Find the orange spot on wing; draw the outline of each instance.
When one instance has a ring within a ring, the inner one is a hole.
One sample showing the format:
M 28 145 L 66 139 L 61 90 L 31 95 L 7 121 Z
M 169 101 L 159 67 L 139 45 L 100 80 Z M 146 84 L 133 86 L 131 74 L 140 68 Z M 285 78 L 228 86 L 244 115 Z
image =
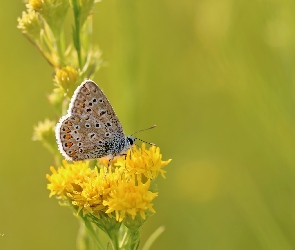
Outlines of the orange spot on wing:
M 85 103 L 81 102 L 79 104 L 80 107 L 84 108 L 85 107 Z
M 76 149 L 75 151 L 74 149 L 71 154 L 71 156 L 75 156 L 77 153 Z
M 75 117 L 74 119 L 76 123 L 79 122 L 80 122 L 80 118 L 79 117 Z
M 66 145 L 65 146 L 68 148 L 69 148 L 74 144 L 72 142 L 68 142 L 64 144 Z
M 64 139 L 68 139 L 67 140 L 72 138 L 72 137 L 69 133 L 65 135 L 64 138 Z
M 67 133 L 71 132 L 71 130 L 66 126 L 65 125 L 62 129 L 63 131 Z
M 72 126 L 72 123 L 70 121 L 66 121 L 65 124 L 65 125 Z

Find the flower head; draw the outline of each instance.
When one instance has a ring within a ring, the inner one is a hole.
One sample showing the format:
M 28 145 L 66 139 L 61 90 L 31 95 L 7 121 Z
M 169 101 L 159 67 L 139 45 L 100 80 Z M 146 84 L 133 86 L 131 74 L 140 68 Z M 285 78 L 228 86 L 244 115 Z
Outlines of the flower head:
M 111 186 L 112 190 L 109 195 L 109 197 L 102 203 L 108 208 L 106 213 L 112 213 L 114 210 L 116 215 L 116 220 L 120 222 L 127 216 L 131 216 L 132 220 L 139 214 L 144 220 L 146 217 L 145 211 L 148 210 L 154 213 L 156 212 L 153 208 L 152 200 L 159 194 L 149 191 L 150 183 L 150 179 L 146 183 L 142 183 L 140 179 L 135 182 L 135 177 L 130 180 L 126 179 L 123 174 L 122 178 L 117 181 L 114 186 Z
M 35 141 L 41 141 L 45 147 L 54 153 L 57 153 L 58 151 L 56 144 L 55 133 L 54 134 L 55 126 L 55 122 L 48 119 L 44 120 L 46 121 L 40 122 L 39 122 L 37 126 L 34 127 L 34 131 L 32 139 Z
M 166 165 L 170 163 L 171 159 L 166 161 L 162 161 L 162 154 L 160 154 L 160 147 L 153 146 L 146 150 L 146 145 L 143 143 L 141 148 L 133 147 L 133 149 L 128 153 L 126 157 L 120 157 L 114 165 L 122 167 L 126 167 L 126 170 L 131 174 L 141 175 L 149 179 L 155 179 L 160 173 L 164 179 L 166 171 L 162 168 L 166 166 Z
M 75 162 L 72 164 L 63 161 L 63 166 L 57 169 L 51 167 L 52 174 L 46 176 L 50 183 L 47 187 L 51 191 L 50 196 L 56 195 L 61 198 L 68 201 L 76 208 L 78 212 L 82 211 L 83 216 L 90 214 L 98 218 L 102 216 L 113 217 L 119 222 L 125 222 L 131 225 L 130 221 L 134 221 L 138 217 L 143 223 L 149 213 L 155 213 L 152 201 L 159 194 L 150 190 L 151 179 L 155 178 L 161 171 L 163 166 L 167 165 L 170 161 L 162 161 L 158 148 L 154 147 L 150 150 L 146 150 L 144 144 L 141 149 L 133 149 L 131 155 L 127 155 L 126 162 L 126 166 L 121 164 L 121 158 L 113 161 L 113 166 L 106 166 L 100 165 L 93 168 L 89 168 L 89 161 L 85 162 Z M 135 170 L 137 162 L 140 170 L 145 166 L 149 166 L 149 169 L 145 171 L 131 171 L 127 168 L 131 165 Z M 146 181 L 142 181 L 142 175 L 146 177 Z M 128 162 L 127 157 L 131 157 Z M 99 162 L 103 163 L 104 159 Z M 115 168 L 114 165 L 119 165 Z
M 33 140 L 38 141 L 53 141 L 55 142 L 54 130 L 55 126 L 55 122 L 48 119 L 44 119 L 46 120 L 43 122 L 39 122 L 37 126 L 34 127 L 34 129 Z
M 40 33 L 42 29 L 42 21 L 40 18 L 39 14 L 33 10 L 28 9 L 27 12 L 23 11 L 22 13 L 22 17 L 17 19 L 18 20 L 18 24 L 17 28 L 19 29 L 31 39 L 34 40 L 38 40 L 40 36 Z
M 54 167 L 49 167 L 52 173 L 51 175 L 47 174 L 46 177 L 50 182 L 47 187 L 50 191 L 50 197 L 57 194 L 60 198 L 64 199 L 71 194 L 73 194 L 82 190 L 81 183 L 83 183 L 93 176 L 95 174 L 92 169 L 89 168 L 89 162 L 74 162 L 73 164 L 69 164 L 67 161 L 63 161 L 63 165 L 56 170 Z
M 55 82 L 62 88 L 65 93 L 69 93 L 71 96 L 76 86 L 77 80 L 78 82 L 79 75 L 78 71 L 74 68 L 70 66 L 66 66 L 58 71 L 55 76 Z
M 28 4 L 27 3 L 27 8 L 30 9 L 32 9 L 38 12 L 39 11 L 41 10 L 44 4 L 44 1 L 40 0 L 30 0 Z
M 65 18 L 67 11 L 69 7 L 69 1 L 67 0 L 30 0 L 28 4 L 25 6 L 29 9 L 27 10 L 35 11 L 40 14 L 43 18 L 49 25 L 54 33 L 61 28 L 63 22 Z

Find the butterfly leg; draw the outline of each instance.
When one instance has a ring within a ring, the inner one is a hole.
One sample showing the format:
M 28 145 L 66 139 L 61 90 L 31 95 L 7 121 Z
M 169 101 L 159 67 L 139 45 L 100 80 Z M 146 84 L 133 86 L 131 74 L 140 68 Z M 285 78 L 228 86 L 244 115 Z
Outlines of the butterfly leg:
M 120 156 L 125 156 L 125 168 L 127 171 L 126 165 L 126 161 L 128 154 L 128 150 L 127 153 L 120 154 Z M 131 156 L 132 150 L 129 150 L 129 159 L 131 159 Z
M 121 156 L 126 156 L 124 157 L 125 159 L 125 168 L 127 171 L 126 166 L 126 162 L 127 154 L 125 153 L 120 155 Z

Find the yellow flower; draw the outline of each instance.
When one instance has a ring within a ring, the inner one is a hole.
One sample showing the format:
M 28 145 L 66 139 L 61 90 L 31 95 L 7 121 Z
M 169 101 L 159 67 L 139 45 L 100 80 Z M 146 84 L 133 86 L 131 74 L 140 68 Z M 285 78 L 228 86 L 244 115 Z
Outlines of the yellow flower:
M 56 195 L 60 198 L 64 199 L 68 198 L 72 204 L 78 208 L 79 213 L 82 209 L 83 215 L 90 213 L 99 218 L 102 212 L 106 210 L 105 206 L 103 205 L 103 201 L 107 198 L 111 190 L 111 186 L 116 182 L 119 175 L 117 172 L 112 173 L 107 171 L 107 168 L 103 167 L 99 170 L 96 166 L 93 170 L 89 166 L 89 161 L 83 162 L 75 162 L 70 165 L 67 161 L 63 161 L 63 166 L 57 169 L 57 170 L 53 167 L 50 168 L 52 175 L 46 175 L 46 177 L 50 182 L 47 187 L 51 192 L 49 197 Z
M 55 76 L 55 81 L 64 91 L 70 95 L 72 95 L 72 93 L 76 87 L 76 84 L 79 78 L 79 74 L 77 70 L 74 68 L 70 66 L 66 66 L 58 71 Z
M 162 161 L 162 154 L 160 154 L 160 147 L 153 146 L 147 149 L 144 143 L 143 143 L 141 148 L 133 147 L 131 151 L 130 150 L 125 158 L 125 156 L 118 159 L 114 165 L 126 168 L 130 174 L 142 175 L 149 179 L 155 179 L 160 173 L 164 179 L 166 171 L 162 168 L 166 166 L 166 165 L 170 163 L 171 159 L 166 161 Z
M 112 189 L 107 200 L 103 201 L 103 204 L 108 207 L 106 213 L 112 213 L 114 210 L 116 215 L 116 220 L 120 222 L 127 216 L 131 216 L 134 221 L 134 219 L 138 213 L 144 220 L 146 217 L 145 211 L 148 210 L 154 213 L 156 212 L 153 208 L 152 200 L 159 194 L 157 193 L 153 193 L 148 190 L 150 186 L 150 180 L 143 184 L 139 178 L 136 183 L 134 178 L 128 181 L 123 175 L 121 179 L 111 187 Z
M 104 163 L 105 166 L 99 165 L 93 169 L 89 167 L 89 161 L 83 162 L 75 162 L 71 164 L 63 160 L 63 166 L 57 169 L 50 167 L 52 174 L 46 176 L 50 183 L 47 187 L 50 191 L 50 197 L 56 195 L 60 198 L 67 200 L 77 209 L 78 213 L 81 211 L 84 216 L 89 214 L 99 218 L 111 218 L 115 217 L 116 222 L 123 222 L 130 227 L 136 227 L 144 222 L 148 214 L 155 213 L 152 202 L 158 193 L 150 191 L 151 178 L 144 182 L 141 174 L 155 178 L 160 173 L 164 176 L 164 172 L 161 168 L 171 161 L 162 161 L 159 148 L 153 147 L 146 151 L 144 144 L 141 149 L 133 149 L 131 155 L 127 154 L 126 165 L 121 162 L 126 157 L 119 157 L 119 159 L 115 159 L 110 163 L 115 164 L 109 166 L 110 162 L 106 159 L 100 159 L 100 164 Z M 123 165 L 115 168 L 114 165 Z M 137 164 L 138 170 L 135 170 Z
M 34 130 L 32 139 L 35 141 L 41 141 L 46 148 L 50 150 L 53 154 L 57 154 L 58 153 L 58 149 L 56 143 L 55 132 L 55 122 L 48 119 L 47 119 L 43 122 L 39 122 L 37 126 L 34 127 Z
M 29 10 L 33 10 L 39 13 L 49 25 L 54 33 L 56 34 L 56 30 L 60 29 L 65 18 L 67 11 L 69 7 L 69 1 L 67 0 L 30 0 L 28 4 L 26 6 Z
M 55 122 L 50 120 L 46 118 L 44 122 L 39 122 L 37 126 L 34 127 L 34 129 L 33 140 L 38 141 L 52 141 L 52 137 L 54 142 L 55 142 L 55 134 L 54 136 Z
M 29 9 L 27 12 L 23 11 L 22 13 L 22 17 L 17 19 L 18 20 L 18 24 L 17 28 L 19 29 L 30 38 L 33 40 L 39 40 L 40 36 L 40 33 L 42 29 L 42 22 L 39 16 L 39 14 L 34 11 Z
M 81 185 L 84 182 L 95 175 L 95 172 L 89 168 L 89 162 L 75 162 L 72 164 L 67 163 L 64 159 L 63 165 L 56 170 L 54 167 L 49 167 L 52 173 L 51 175 L 47 174 L 46 177 L 51 183 L 46 186 L 50 191 L 50 198 L 54 195 L 58 195 L 59 197 L 64 199 L 72 193 L 78 192 L 82 190 Z
M 94 215 L 99 218 L 102 214 L 102 212 L 105 212 L 106 208 L 103 204 L 103 201 L 108 198 L 109 194 L 111 191 L 111 187 L 117 182 L 118 174 L 116 173 L 108 172 L 106 167 L 102 167 L 99 172 L 96 166 L 94 170 L 95 174 L 90 178 L 86 179 L 80 183 L 81 190 L 77 191 L 73 194 L 67 193 L 68 197 L 72 199 L 72 204 L 79 207 L 78 212 L 82 210 L 84 216 L 89 213 Z M 112 217 L 111 214 L 107 216 Z
M 30 3 L 25 6 L 29 9 L 32 9 L 36 11 L 40 11 L 41 10 L 43 6 L 43 2 L 45 1 L 42 0 L 31 0 L 28 2 Z

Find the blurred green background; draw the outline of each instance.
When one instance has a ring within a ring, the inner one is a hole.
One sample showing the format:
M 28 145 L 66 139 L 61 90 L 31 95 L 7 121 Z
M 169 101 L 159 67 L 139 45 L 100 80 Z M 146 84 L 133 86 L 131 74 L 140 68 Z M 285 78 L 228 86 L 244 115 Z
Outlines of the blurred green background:
M 251 249 L 276 250 L 295 249 L 295 32 L 295 1 L 271 0 L 267 1 L 199 0 L 172 1 L 168 0 L 105 0 L 96 5 L 94 16 L 95 43 L 99 44 L 106 62 L 94 79 L 105 92 L 113 105 L 128 134 L 156 123 L 158 128 L 140 134 L 140 138 L 157 143 L 161 148 L 164 159 L 174 159 L 167 167 L 167 178 L 158 180 L 159 196 L 155 201 L 156 214 L 146 222 L 142 235 L 142 242 L 157 228 L 163 224 L 167 230 L 155 243 L 152 249 L 245 250 Z M 49 199 L 45 176 L 53 162 L 51 155 L 40 143 L 31 141 L 34 125 L 45 118 L 58 119 L 46 99 L 46 95 L 51 93 L 53 70 L 17 28 L 17 18 L 25 8 L 21 1 L 2 1 L 0 11 L 1 40 L 0 77 L 1 81 L 0 102 L 1 123 L 0 228 L 0 249 L 74 249 L 79 224 L 69 209 L 59 206 L 55 199 Z

